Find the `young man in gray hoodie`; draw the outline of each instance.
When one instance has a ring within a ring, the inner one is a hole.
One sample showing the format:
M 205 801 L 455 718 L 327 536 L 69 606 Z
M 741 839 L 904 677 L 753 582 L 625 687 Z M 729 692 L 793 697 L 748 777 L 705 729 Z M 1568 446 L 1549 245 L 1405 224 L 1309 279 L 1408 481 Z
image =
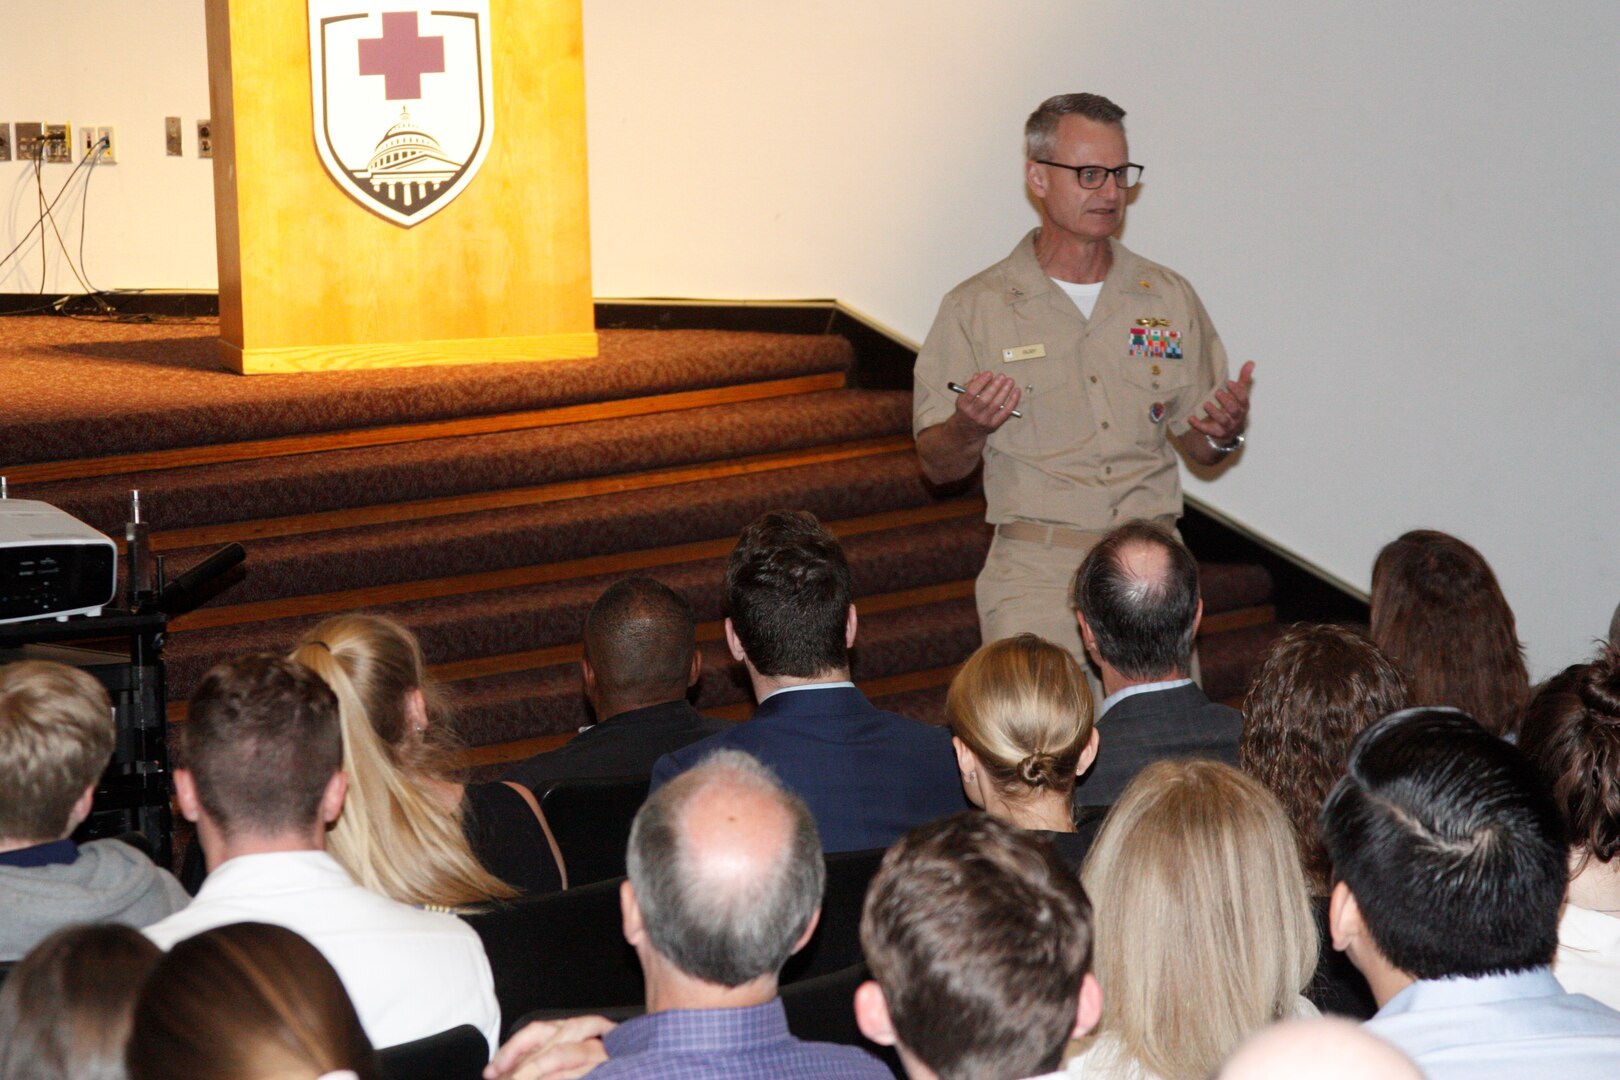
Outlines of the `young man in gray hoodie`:
M 90 812 L 95 785 L 113 754 L 116 733 L 109 696 L 95 679 L 79 669 L 51 662 L 25 661 L 0 667 L 0 866 L 0 963 L 20 959 L 40 940 L 62 926 L 91 922 L 119 922 L 142 928 L 186 906 L 189 898 L 177 880 L 133 847 L 116 840 L 100 840 L 78 845 L 68 838 Z

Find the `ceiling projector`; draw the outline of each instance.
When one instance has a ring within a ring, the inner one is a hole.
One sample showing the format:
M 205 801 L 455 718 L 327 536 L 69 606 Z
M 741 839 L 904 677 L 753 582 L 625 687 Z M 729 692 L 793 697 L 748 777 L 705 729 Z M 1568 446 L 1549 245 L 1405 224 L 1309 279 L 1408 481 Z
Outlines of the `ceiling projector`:
M 56 507 L 40 501 L 0 498 L 0 624 L 79 615 L 99 615 L 103 607 L 112 603 L 117 591 L 117 548 L 113 540 Z

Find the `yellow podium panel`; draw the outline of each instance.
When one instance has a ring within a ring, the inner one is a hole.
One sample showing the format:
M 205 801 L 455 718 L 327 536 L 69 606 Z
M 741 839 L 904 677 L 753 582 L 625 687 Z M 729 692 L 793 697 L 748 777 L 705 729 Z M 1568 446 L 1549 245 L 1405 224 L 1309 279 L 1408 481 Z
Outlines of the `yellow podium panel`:
M 565 358 L 597 355 L 589 248 L 580 0 L 477 0 L 426 5 L 333 0 L 207 0 L 222 347 L 226 363 L 245 374 Z

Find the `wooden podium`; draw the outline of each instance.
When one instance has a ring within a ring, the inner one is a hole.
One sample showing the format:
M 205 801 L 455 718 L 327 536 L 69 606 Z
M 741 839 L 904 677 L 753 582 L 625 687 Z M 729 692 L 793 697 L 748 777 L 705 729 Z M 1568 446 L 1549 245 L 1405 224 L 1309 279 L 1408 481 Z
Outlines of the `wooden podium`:
M 569 358 L 597 355 L 590 273 L 580 0 L 487 0 L 488 16 L 464 15 L 485 38 L 489 94 L 481 97 L 481 163 L 458 191 L 421 220 L 402 225 L 371 197 L 438 191 L 434 180 L 401 190 L 383 175 L 404 154 L 387 152 L 385 134 L 418 155 L 439 153 L 438 143 L 415 130 L 413 89 L 425 97 L 460 70 L 455 37 L 403 37 L 409 47 L 426 41 L 428 60 L 401 72 L 371 59 L 360 41 L 360 68 L 331 59 L 334 86 L 345 79 L 385 103 L 401 122 L 382 130 L 368 166 L 351 165 L 354 184 L 344 188 L 323 158 L 333 145 L 331 116 L 319 132 L 311 65 L 338 55 L 311 40 L 315 6 L 302 0 L 207 0 L 222 354 L 228 366 L 245 374 Z M 443 19 L 446 7 L 476 9 L 482 4 L 416 5 L 406 0 L 326 17 L 333 33 L 363 26 L 379 40 L 400 38 L 418 20 Z M 445 151 L 440 177 L 454 177 L 453 151 Z

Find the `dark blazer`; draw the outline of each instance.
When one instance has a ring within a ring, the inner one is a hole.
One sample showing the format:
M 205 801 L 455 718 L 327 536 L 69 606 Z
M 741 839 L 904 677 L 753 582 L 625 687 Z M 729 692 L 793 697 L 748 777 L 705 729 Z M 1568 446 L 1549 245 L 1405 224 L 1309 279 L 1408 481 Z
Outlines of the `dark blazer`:
M 1096 762 L 1076 783 L 1075 806 L 1101 806 L 1115 803 L 1129 782 L 1151 762 L 1173 758 L 1201 758 L 1217 760 L 1236 766 L 1242 714 L 1227 706 L 1211 702 L 1195 683 L 1183 686 L 1131 695 L 1114 704 L 1097 722 L 1101 742 Z
M 622 713 L 584 730 L 560 748 L 535 756 L 512 767 L 505 775 L 540 794 L 550 782 L 560 779 L 649 775 L 655 762 L 667 753 L 736 726 L 730 722 L 700 715 L 684 698 Z
M 913 826 L 968 809 L 947 730 L 876 709 L 859 690 L 847 687 L 779 692 L 759 705 L 754 719 L 661 758 L 653 769 L 653 790 L 720 748 L 745 751 L 772 768 L 787 787 L 804 799 L 816 820 L 825 852 L 838 852 L 887 847 Z

